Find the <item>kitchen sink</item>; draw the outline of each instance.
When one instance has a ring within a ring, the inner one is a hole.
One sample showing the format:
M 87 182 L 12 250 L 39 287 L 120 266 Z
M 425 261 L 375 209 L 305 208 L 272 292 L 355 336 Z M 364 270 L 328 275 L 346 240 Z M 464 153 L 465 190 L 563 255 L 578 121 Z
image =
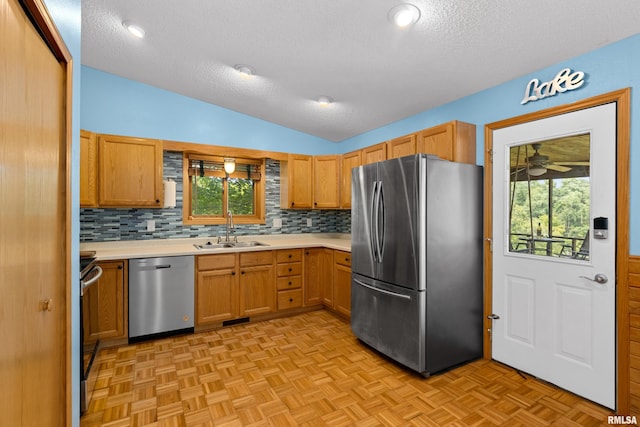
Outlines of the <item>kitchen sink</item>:
M 236 248 L 243 248 L 261 246 L 268 246 L 267 244 L 256 241 L 233 242 L 229 242 L 215 243 L 210 241 L 204 244 L 194 244 L 195 247 L 200 250 L 211 250 L 215 249 Z

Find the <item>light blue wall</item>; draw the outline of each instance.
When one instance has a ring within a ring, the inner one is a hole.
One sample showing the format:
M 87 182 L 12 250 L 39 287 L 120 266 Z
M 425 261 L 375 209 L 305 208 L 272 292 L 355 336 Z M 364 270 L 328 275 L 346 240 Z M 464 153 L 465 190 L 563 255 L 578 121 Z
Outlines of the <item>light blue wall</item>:
M 207 144 L 307 154 L 333 154 L 340 150 L 339 145 L 333 142 L 214 105 L 151 86 L 126 79 L 88 67 L 82 66 L 82 106 L 81 127 L 94 132 Z
M 45 4 L 73 59 L 72 95 L 72 136 L 71 159 L 71 201 L 72 205 L 71 214 L 71 304 L 71 343 L 72 365 L 71 375 L 72 385 L 71 405 L 72 409 L 72 427 L 79 427 L 79 363 L 79 285 L 79 232 L 79 141 L 80 119 L 80 95 L 81 91 L 80 78 L 81 48 L 81 7 L 80 0 L 45 0 Z
M 633 94 L 640 86 L 640 34 L 621 41 L 475 94 L 365 133 L 336 144 L 324 140 L 218 107 L 88 68 L 82 67 L 83 90 L 82 97 L 82 127 L 93 131 L 126 135 L 155 137 L 174 140 L 312 154 L 343 153 L 455 119 L 477 124 L 477 162 L 483 164 L 484 126 L 488 123 L 572 102 L 626 87 L 632 87 L 631 174 L 630 250 L 632 254 L 640 254 L 640 172 L 634 167 L 640 160 L 640 132 L 634 124 L 640 123 L 640 102 Z M 521 105 L 527 83 L 534 77 L 542 81 L 551 80 L 560 70 L 566 67 L 585 72 L 587 83 L 580 89 Z M 473 78 L 473 70 L 469 70 L 469 78 Z
M 636 95 L 640 87 L 640 33 L 629 38 L 547 68 L 535 72 L 445 105 L 410 117 L 341 142 L 342 152 L 350 151 L 452 120 L 459 120 L 476 124 L 477 128 L 477 163 L 482 165 L 484 158 L 484 126 L 490 123 L 536 111 L 569 103 L 616 90 L 630 87 L 632 92 L 630 161 L 631 165 L 630 194 L 630 253 L 636 255 L 640 254 L 640 169 L 636 166 L 640 164 L 640 98 Z M 551 80 L 563 67 L 586 72 L 586 84 L 579 89 L 523 105 L 519 104 L 524 96 L 527 83 L 534 78 L 544 81 Z

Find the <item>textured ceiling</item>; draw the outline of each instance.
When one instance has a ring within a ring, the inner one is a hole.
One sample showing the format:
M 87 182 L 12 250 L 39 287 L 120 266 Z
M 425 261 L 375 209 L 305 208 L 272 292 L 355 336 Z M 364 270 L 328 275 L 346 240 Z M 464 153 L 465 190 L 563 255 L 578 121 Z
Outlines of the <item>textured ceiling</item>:
M 411 0 L 421 11 L 421 18 L 413 27 L 402 29 L 392 26 L 387 17 L 389 9 L 402 1 L 368 0 L 82 0 L 82 63 L 93 68 L 168 90 L 333 141 L 339 141 L 499 84 L 640 32 L 640 0 Z M 134 39 L 123 27 L 122 20 L 131 20 L 146 29 L 145 39 Z M 258 74 L 252 79 L 242 79 L 232 67 L 236 64 L 249 64 Z M 323 108 L 312 100 L 319 95 L 328 95 L 336 99 L 334 104 Z

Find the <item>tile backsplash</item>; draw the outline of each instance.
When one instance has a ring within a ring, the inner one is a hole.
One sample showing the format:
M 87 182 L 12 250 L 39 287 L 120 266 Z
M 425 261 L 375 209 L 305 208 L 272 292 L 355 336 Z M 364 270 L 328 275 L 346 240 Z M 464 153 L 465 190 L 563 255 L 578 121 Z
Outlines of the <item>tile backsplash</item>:
M 182 154 L 177 152 L 164 152 L 164 179 L 176 180 L 176 208 L 113 209 L 109 208 L 80 208 L 80 242 L 86 242 L 179 238 L 224 236 L 225 225 L 184 225 L 182 221 L 183 189 L 182 170 Z M 280 162 L 268 159 L 266 163 L 266 224 L 236 225 L 236 235 L 292 234 L 325 232 L 330 233 L 350 233 L 351 217 L 349 210 L 280 210 Z M 146 231 L 147 220 L 155 220 L 155 231 Z M 282 228 L 273 228 L 273 222 L 276 217 L 282 219 Z M 312 226 L 306 226 L 309 218 L 312 222 Z

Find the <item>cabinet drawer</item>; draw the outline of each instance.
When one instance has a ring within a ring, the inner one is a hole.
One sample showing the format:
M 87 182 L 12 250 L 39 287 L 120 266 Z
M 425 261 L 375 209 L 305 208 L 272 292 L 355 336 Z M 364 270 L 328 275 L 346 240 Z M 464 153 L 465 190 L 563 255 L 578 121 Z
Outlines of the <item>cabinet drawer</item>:
M 230 254 L 208 255 L 201 255 L 196 257 L 197 261 L 197 270 L 200 271 L 208 270 L 225 269 L 231 269 L 235 268 L 236 262 L 236 253 L 228 253 Z
M 351 267 L 351 253 L 349 252 L 340 251 L 336 250 L 334 253 L 334 257 L 335 263 L 350 267 Z
M 241 267 L 273 264 L 273 251 L 260 251 L 258 252 L 246 252 L 240 253 L 240 265 Z
M 276 257 L 277 263 L 283 263 L 296 262 L 301 261 L 303 249 L 291 249 L 289 250 L 278 250 Z
M 277 280 L 277 290 L 284 290 L 300 288 L 302 284 L 302 276 L 290 276 L 288 277 L 279 277 Z
M 302 274 L 302 262 L 292 262 L 294 263 L 277 264 L 277 277 L 290 276 L 296 276 Z
M 277 305 L 279 310 L 298 307 L 302 307 L 302 289 L 296 289 L 298 290 L 280 291 L 278 293 L 278 301 Z

